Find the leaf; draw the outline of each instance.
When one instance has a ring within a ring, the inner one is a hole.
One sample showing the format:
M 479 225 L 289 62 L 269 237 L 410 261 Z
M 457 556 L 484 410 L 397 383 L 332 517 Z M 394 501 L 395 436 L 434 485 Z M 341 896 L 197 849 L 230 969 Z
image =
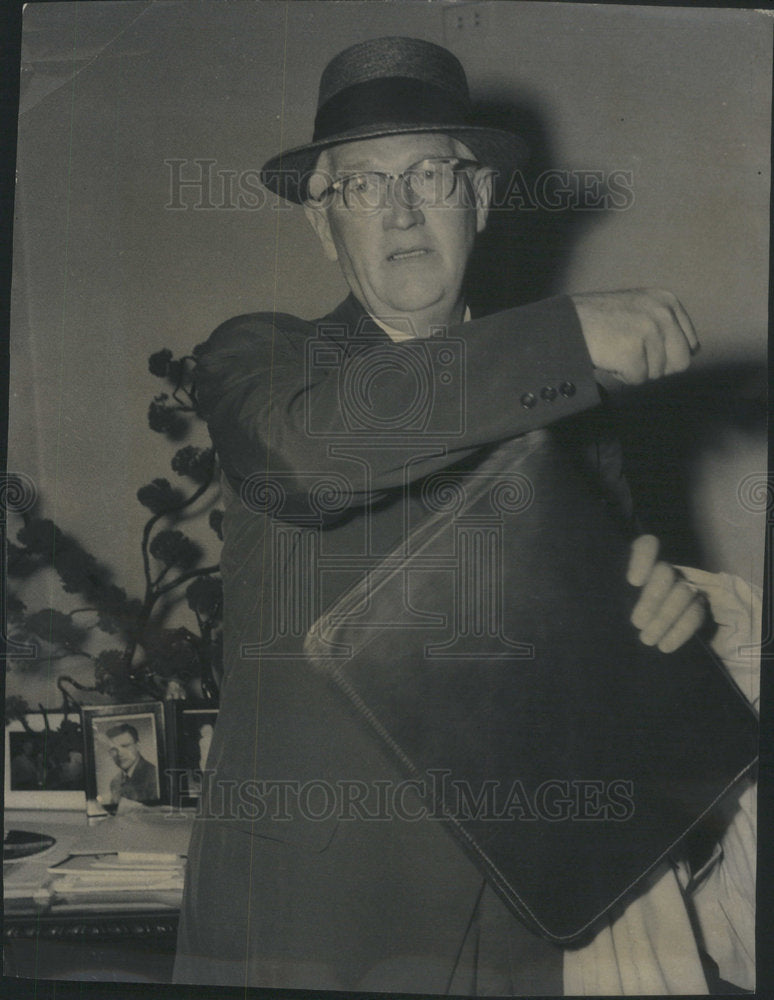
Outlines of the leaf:
M 28 523 L 21 528 L 17 534 L 17 540 L 30 551 L 52 559 L 63 536 L 59 528 L 49 519 L 32 518 Z
M 147 656 L 147 663 L 152 672 L 162 677 L 178 677 L 185 680 L 199 673 L 199 662 L 195 636 L 185 628 L 167 629 L 160 629 L 150 631 L 143 637 L 142 644 Z
M 73 541 L 63 536 L 63 542 L 53 559 L 53 565 L 61 580 L 64 590 L 69 593 L 78 593 L 96 601 L 103 585 L 103 578 L 95 558 Z
M 212 448 L 203 449 L 190 445 L 177 451 L 171 462 L 172 469 L 180 475 L 189 477 L 199 484 L 203 484 L 211 480 L 214 469 L 214 453 Z
M 148 414 L 148 422 L 151 429 L 159 433 L 164 434 L 172 440 L 180 440 L 188 430 L 188 421 L 179 411 L 176 405 L 171 405 L 167 403 L 169 396 L 164 393 L 154 398 L 149 407 Z
M 17 538 L 27 549 L 14 551 L 14 560 L 18 559 L 23 569 L 21 576 L 29 575 L 30 567 L 23 567 L 23 559 L 37 556 L 33 570 L 47 565 L 53 567 L 59 576 L 64 590 L 69 593 L 79 593 L 85 596 L 92 602 L 96 602 L 107 575 L 105 569 L 99 566 L 95 558 L 74 539 L 63 532 L 49 519 L 32 519 L 17 534 Z
M 49 661 L 45 658 L 31 657 L 27 658 L 9 657 L 8 662 L 13 670 L 22 674 L 27 674 L 32 675 L 41 668 L 49 666 Z M 14 642 L 21 642 L 20 636 L 11 636 L 10 639 Z
M 108 649 L 99 653 L 94 662 L 95 683 L 98 691 L 111 695 L 116 695 L 121 691 L 127 689 L 128 683 L 125 654 L 121 649 Z
M 36 556 L 25 548 L 18 546 L 10 540 L 7 543 L 7 574 L 9 578 L 21 579 L 25 579 L 32 575 L 40 566 L 40 558 Z
M 169 364 L 167 374 L 167 379 L 176 386 L 182 386 L 184 371 L 184 365 L 182 361 L 178 360 L 172 360 Z
M 138 598 L 127 599 L 125 591 L 115 585 L 109 585 L 104 590 L 99 606 L 97 623 L 100 629 L 109 634 L 123 633 L 127 637 L 134 634 L 143 609 L 142 603 Z
M 178 489 L 173 488 L 166 478 L 156 478 L 150 483 L 140 488 L 137 492 L 137 499 L 154 514 L 164 513 L 177 507 L 184 501 L 184 494 Z
M 186 589 L 186 596 L 189 608 L 202 618 L 212 622 L 219 618 L 223 598 L 222 583 L 219 577 L 203 576 L 192 581 Z
M 215 532 L 220 540 L 223 541 L 223 525 L 224 511 L 217 508 L 210 511 L 208 520 L 210 528 Z
M 16 720 L 20 720 L 32 711 L 30 706 L 26 699 L 18 695 L 8 695 L 5 699 L 5 721 L 6 725 L 10 722 Z
M 78 625 L 67 615 L 54 609 L 47 608 L 26 616 L 25 623 L 26 627 L 32 634 L 45 641 L 61 647 L 71 652 L 76 652 L 82 647 L 88 636 L 88 629 Z
M 173 352 L 165 348 L 153 354 L 149 357 L 148 366 L 149 372 L 153 375 L 157 377 L 163 378 L 167 377 L 170 362 L 173 357 Z
M 149 550 L 152 555 L 167 566 L 176 566 L 182 569 L 188 569 L 195 565 L 202 555 L 202 550 L 198 545 L 178 530 L 164 530 L 155 535 L 150 544 Z
M 6 612 L 9 618 L 16 619 L 26 611 L 26 605 L 16 594 L 9 592 L 6 597 Z

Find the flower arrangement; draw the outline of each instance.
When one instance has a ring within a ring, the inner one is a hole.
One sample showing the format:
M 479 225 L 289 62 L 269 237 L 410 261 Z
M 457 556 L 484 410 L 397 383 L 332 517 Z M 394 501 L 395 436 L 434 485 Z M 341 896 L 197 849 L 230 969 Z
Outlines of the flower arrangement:
M 217 461 L 212 449 L 187 445 L 175 451 L 170 468 L 186 485 L 174 485 L 166 478 L 155 478 L 137 490 L 137 499 L 149 513 L 139 543 L 144 579 L 144 593 L 133 597 L 113 581 L 113 573 L 76 539 L 50 520 L 37 516 L 34 506 L 19 513 L 23 523 L 12 539 L 7 540 L 7 657 L 12 668 L 29 670 L 37 662 L 70 664 L 84 657 L 93 663 L 94 685 L 82 685 L 65 672 L 57 678 L 65 712 L 72 709 L 82 697 L 72 691 L 97 692 L 116 702 L 150 699 L 190 698 L 215 705 L 222 657 L 222 591 L 218 564 L 203 565 L 203 547 L 180 527 L 196 504 L 196 519 L 204 510 L 211 530 L 221 538 L 222 511 L 215 506 L 219 495 Z M 147 414 L 150 430 L 179 442 L 199 419 L 192 376 L 199 347 L 190 355 L 177 358 L 166 348 L 150 356 L 149 372 L 166 383 L 165 390 L 153 398 Z M 29 609 L 18 593 L 26 580 L 47 569 L 54 570 L 64 593 L 78 595 L 79 606 L 66 613 L 53 607 Z M 186 601 L 192 624 L 170 627 L 167 623 L 172 608 Z M 6 717 L 20 718 L 30 707 L 19 696 L 7 700 Z M 95 633 L 101 633 L 99 644 L 94 642 Z

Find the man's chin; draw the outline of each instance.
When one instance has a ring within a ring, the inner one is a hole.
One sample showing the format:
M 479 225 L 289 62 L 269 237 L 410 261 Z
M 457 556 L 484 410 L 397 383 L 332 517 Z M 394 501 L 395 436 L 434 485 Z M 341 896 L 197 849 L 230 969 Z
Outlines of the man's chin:
M 400 293 L 391 296 L 385 297 L 382 311 L 385 318 L 390 314 L 397 316 L 412 316 L 426 318 L 428 313 L 432 313 L 436 311 L 440 314 L 451 311 L 454 303 L 445 306 L 443 293 L 428 294 L 427 288 L 420 290 L 402 289 Z

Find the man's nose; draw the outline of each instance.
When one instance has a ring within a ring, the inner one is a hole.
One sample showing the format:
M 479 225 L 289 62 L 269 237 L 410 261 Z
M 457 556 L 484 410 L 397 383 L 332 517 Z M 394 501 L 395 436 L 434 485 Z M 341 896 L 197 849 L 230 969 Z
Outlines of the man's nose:
M 408 229 L 416 225 L 424 224 L 425 219 L 419 201 L 417 197 L 403 178 L 398 178 L 391 187 L 387 199 L 383 215 L 383 222 L 385 229 L 395 228 L 402 229 Z

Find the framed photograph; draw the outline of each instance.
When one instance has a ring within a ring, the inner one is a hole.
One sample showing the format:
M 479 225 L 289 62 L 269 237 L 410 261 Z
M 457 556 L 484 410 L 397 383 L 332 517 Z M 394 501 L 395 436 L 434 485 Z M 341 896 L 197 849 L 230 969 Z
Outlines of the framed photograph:
M 80 718 L 58 712 L 34 712 L 26 715 L 23 720 L 14 720 L 8 723 L 5 730 L 4 800 L 6 808 L 43 809 L 81 809 L 85 806 L 84 760 L 81 722 Z
M 87 800 L 96 800 L 107 812 L 115 812 L 122 799 L 130 799 L 146 805 L 165 804 L 169 802 L 167 782 L 164 773 L 167 765 L 164 708 L 163 702 L 142 702 L 131 704 L 117 705 L 83 706 L 82 711 L 85 759 L 85 788 Z
M 218 709 L 210 707 L 189 707 L 185 701 L 168 702 L 169 764 L 171 805 L 181 807 L 195 807 L 201 795 L 202 772 L 206 766 L 207 757 L 218 715 Z

